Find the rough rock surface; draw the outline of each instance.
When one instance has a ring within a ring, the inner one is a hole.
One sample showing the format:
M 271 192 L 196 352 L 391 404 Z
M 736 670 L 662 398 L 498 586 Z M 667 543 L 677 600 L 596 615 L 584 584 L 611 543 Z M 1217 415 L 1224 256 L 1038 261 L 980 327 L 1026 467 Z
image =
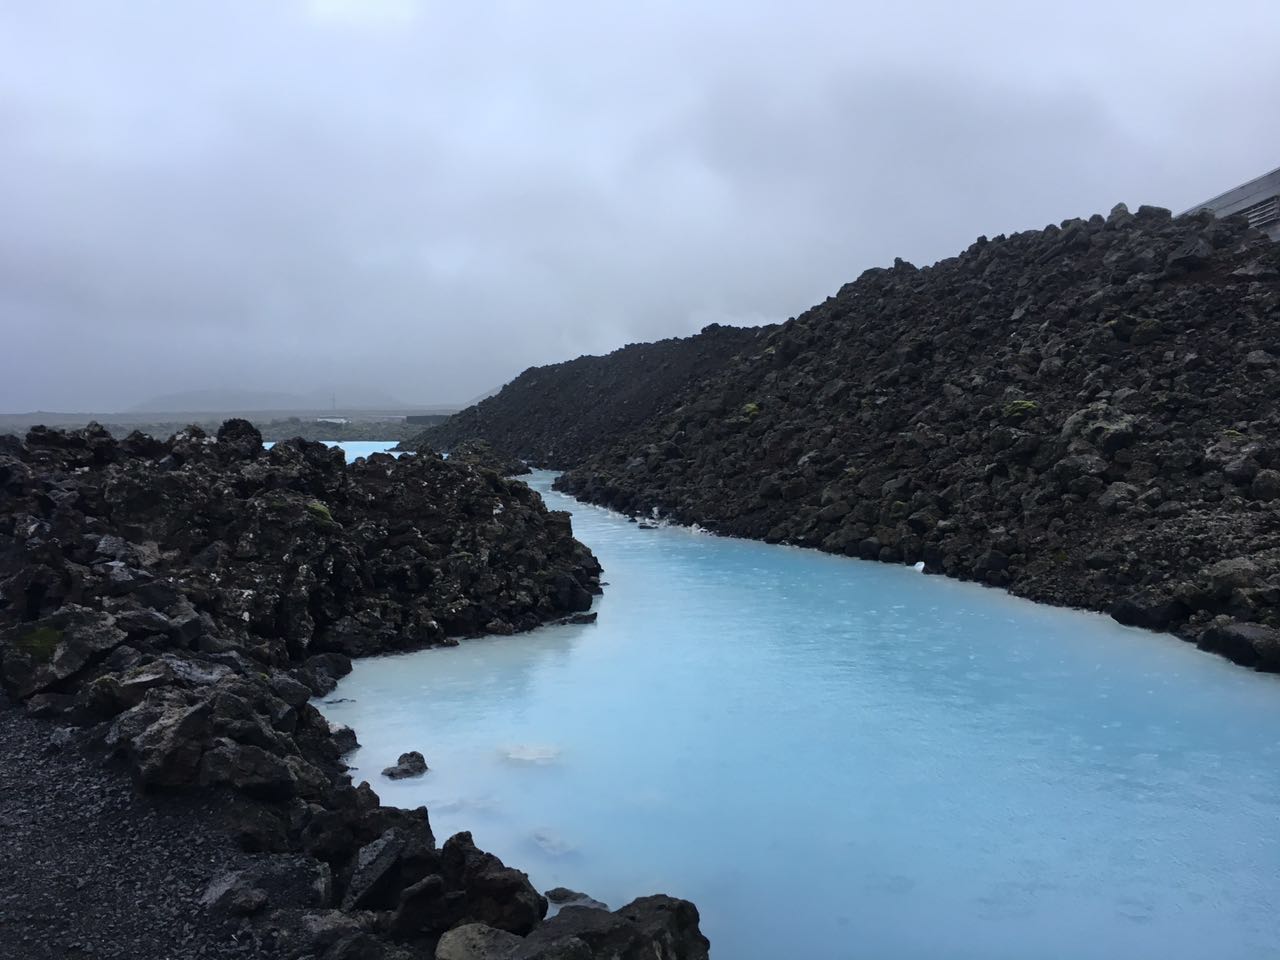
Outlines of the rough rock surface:
M 626 346 L 605 356 L 585 356 L 559 364 L 530 368 L 508 383 L 501 391 L 402 444 L 403 449 L 450 451 L 465 440 L 483 439 L 499 450 L 539 467 L 562 468 L 575 465 L 669 406 L 691 384 L 719 369 L 738 353 L 759 350 L 758 342 L 772 327 L 743 329 L 712 324 L 694 336 Z
M 796 544 L 883 562 L 925 564 L 926 570 L 1000 586 L 1039 601 L 1110 611 L 1123 622 L 1177 633 L 1242 663 L 1280 670 L 1280 651 L 1269 629 L 1280 627 L 1280 248 L 1238 218 L 1181 217 L 1146 206 L 1132 214 L 1121 205 L 1103 215 L 976 243 L 959 255 L 921 270 L 905 262 L 868 271 L 833 297 L 770 333 L 763 342 L 685 395 L 678 408 L 653 418 L 558 480 L 560 490 L 634 514 L 655 508 L 671 519 L 729 534 Z
M 550 512 L 526 486 L 465 463 L 377 455 L 351 465 L 322 444 L 290 440 L 264 452 L 258 432 L 245 421 L 227 421 L 214 439 L 193 428 L 163 442 L 137 434 L 118 442 L 98 426 L 68 433 L 35 428 L 24 439 L 0 436 L 0 686 L 26 709 L 0 712 L 0 769 L 8 780 L 0 806 L 7 859 L 0 894 L 0 955 L 78 957 L 262 956 L 373 960 L 431 956 L 443 931 L 472 919 L 525 935 L 539 924 L 547 906 L 525 877 L 459 835 L 438 849 L 425 811 L 382 807 L 367 782 L 354 787 L 340 758 L 354 743 L 350 731 L 333 730 L 311 703 L 350 669 L 350 656 L 407 649 L 484 631 L 515 632 L 586 610 L 598 589 L 599 565 L 572 536 L 568 514 Z M 31 725 L 99 754 L 111 769 L 43 758 L 31 773 Z M 195 815 L 156 819 L 167 802 Z M 56 735 L 49 719 L 79 732 Z M 144 796 L 119 788 L 127 776 Z M 115 786 L 81 788 L 113 776 Z

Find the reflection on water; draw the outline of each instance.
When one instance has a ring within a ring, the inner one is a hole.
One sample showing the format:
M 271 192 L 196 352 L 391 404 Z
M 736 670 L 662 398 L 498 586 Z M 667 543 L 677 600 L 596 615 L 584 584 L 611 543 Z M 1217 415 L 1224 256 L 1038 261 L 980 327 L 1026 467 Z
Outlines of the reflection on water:
M 656 890 L 694 899 L 718 958 L 1235 958 L 1280 956 L 1280 678 L 1250 673 L 1172 639 L 1118 626 L 1104 617 L 1036 606 L 999 593 L 894 567 L 671 529 L 640 530 L 620 517 L 561 498 L 541 472 L 532 479 L 553 507 L 574 509 L 575 532 L 600 556 L 609 582 L 596 625 L 546 628 L 529 635 L 464 642 L 460 647 L 360 662 L 323 708 L 333 721 L 352 724 L 364 745 L 351 759 L 387 803 L 428 806 L 438 837 L 469 828 L 481 845 L 530 873 L 540 889 L 563 883 L 613 904 Z M 422 779 L 390 782 L 377 773 L 408 749 L 421 749 L 432 770 Z

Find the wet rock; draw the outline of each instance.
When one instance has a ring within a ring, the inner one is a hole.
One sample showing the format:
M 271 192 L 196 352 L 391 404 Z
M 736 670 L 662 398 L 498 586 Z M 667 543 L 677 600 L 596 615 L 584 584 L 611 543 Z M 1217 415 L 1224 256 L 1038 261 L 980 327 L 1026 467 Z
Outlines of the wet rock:
M 1205 631 L 1199 644 L 1205 649 L 1221 653 L 1235 662 L 1269 672 L 1280 672 L 1280 629 L 1262 624 L 1228 621 L 1216 622 Z
M 343 756 L 356 750 L 360 745 L 353 729 L 345 725 L 331 728 L 331 735 L 340 755 Z
M 708 960 L 710 943 L 700 932 L 696 907 L 686 901 L 660 896 L 638 899 L 614 912 L 568 905 L 554 917 L 537 927 L 526 939 L 525 956 L 555 956 L 554 948 L 566 949 L 576 940 L 587 947 L 586 957 L 608 957 L 630 960 Z
M 1122 624 L 1154 630 L 1165 630 L 1185 620 L 1189 612 L 1183 603 L 1156 590 L 1143 590 L 1118 600 L 1109 611 L 1110 615 Z
M 382 774 L 390 779 L 397 780 L 422 776 L 428 771 L 428 767 L 422 754 L 417 751 L 410 751 L 400 755 L 396 764 L 383 770 Z
M 556 621 L 557 624 L 566 625 L 584 625 L 596 623 L 598 618 L 598 612 L 576 613 Z

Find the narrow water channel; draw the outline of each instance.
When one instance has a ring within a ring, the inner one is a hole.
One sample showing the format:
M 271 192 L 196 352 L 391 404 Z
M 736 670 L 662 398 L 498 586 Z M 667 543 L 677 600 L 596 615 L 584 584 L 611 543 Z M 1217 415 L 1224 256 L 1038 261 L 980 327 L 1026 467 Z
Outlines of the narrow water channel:
M 428 806 L 437 838 L 471 829 L 478 844 L 529 873 L 540 890 L 564 884 L 616 905 L 658 890 L 693 899 L 719 960 L 858 958 L 1256 958 L 1280 956 L 1280 677 L 1254 674 L 1166 636 L 1125 628 L 1101 616 L 1038 606 L 995 591 L 890 566 L 673 529 L 646 530 L 602 509 L 580 505 L 550 490 L 551 473 L 531 479 L 553 508 L 573 510 L 576 536 L 597 552 L 608 582 L 596 625 L 548 628 L 523 636 L 468 641 L 456 648 L 361 661 L 322 707 L 329 719 L 355 727 L 363 747 L 349 759 L 388 804 Z M 378 772 L 410 748 L 423 751 L 431 770 L 422 779 L 390 782 Z

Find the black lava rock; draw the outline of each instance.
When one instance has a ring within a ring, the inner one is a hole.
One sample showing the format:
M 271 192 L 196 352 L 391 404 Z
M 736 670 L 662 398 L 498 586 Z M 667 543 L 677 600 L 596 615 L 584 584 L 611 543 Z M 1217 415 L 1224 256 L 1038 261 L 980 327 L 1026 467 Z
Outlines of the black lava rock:
M 1280 248 L 1238 218 L 1182 217 L 1146 206 L 1133 215 L 1120 205 L 1112 213 L 987 240 L 930 267 L 873 269 L 722 365 L 711 366 L 665 409 L 620 436 L 603 436 L 592 455 L 557 480 L 558 489 L 632 515 L 659 515 L 732 535 L 796 544 L 881 562 L 925 563 L 925 570 L 999 586 L 1035 600 L 1113 612 L 1120 621 L 1199 639 L 1217 619 L 1280 629 L 1280 366 Z M 1269 642 L 1252 628 L 1218 629 L 1205 645 L 1249 666 L 1266 664 Z M 1221 563 L 1235 565 L 1227 577 L 1212 572 Z M 581 394 L 583 380 L 560 389 Z

